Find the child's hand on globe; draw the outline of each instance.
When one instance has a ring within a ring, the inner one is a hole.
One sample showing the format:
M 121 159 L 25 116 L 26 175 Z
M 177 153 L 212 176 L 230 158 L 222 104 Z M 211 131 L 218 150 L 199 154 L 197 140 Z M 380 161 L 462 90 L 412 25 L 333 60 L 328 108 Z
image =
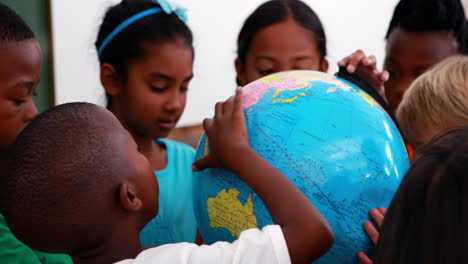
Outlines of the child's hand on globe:
M 370 215 L 377 225 L 379 229 L 382 227 L 383 222 L 387 209 L 383 207 L 381 207 L 377 209 L 375 208 L 371 209 L 369 213 Z M 375 227 L 371 221 L 366 221 L 363 226 L 366 232 L 373 243 L 376 246 L 379 238 L 379 232 L 376 227 Z M 362 264 L 371 264 L 373 263 L 371 259 L 363 252 L 359 252 L 358 254 L 358 258 Z
M 236 94 L 224 102 L 217 103 L 215 107 L 215 119 L 205 119 L 203 124 L 210 146 L 210 153 L 206 156 L 195 161 L 192 167 L 194 171 L 198 171 L 208 168 L 221 168 L 219 167 L 231 168 L 231 164 L 235 164 L 236 154 L 242 149 L 249 148 L 247 132 L 244 114 L 242 108 L 242 90 L 240 86 L 236 90 Z
M 381 71 L 377 69 L 375 56 L 367 56 L 362 50 L 358 50 L 349 56 L 344 58 L 338 62 L 338 65 L 345 68 L 350 73 L 355 73 L 361 78 L 370 84 L 379 94 L 386 102 L 384 83 L 389 80 L 389 72 L 385 70 Z

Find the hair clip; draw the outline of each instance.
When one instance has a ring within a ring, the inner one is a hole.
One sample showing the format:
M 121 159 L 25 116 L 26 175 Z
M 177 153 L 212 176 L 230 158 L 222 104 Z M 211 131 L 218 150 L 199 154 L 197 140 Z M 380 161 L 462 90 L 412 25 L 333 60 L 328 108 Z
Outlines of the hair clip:
M 176 14 L 182 21 L 186 22 L 188 21 L 188 17 L 186 11 L 186 9 L 178 6 L 176 6 L 165 0 L 153 0 L 154 3 L 158 4 L 165 13 L 169 15 L 172 14 Z

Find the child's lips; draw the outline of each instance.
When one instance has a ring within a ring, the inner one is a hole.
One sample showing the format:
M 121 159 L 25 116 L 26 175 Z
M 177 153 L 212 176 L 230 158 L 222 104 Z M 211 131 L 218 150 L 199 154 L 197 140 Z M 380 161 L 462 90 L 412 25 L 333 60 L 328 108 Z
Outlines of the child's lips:
M 161 130 L 170 130 L 174 129 L 177 123 L 176 121 L 172 120 L 159 120 L 157 123 Z

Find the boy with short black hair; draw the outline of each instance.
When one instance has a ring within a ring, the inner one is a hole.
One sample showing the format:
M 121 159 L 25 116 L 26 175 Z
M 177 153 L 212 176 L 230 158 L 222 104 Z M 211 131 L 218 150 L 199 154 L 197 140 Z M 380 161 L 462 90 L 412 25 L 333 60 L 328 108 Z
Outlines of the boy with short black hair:
M 401 0 L 396 7 L 386 35 L 387 44 L 386 47 L 386 54 L 384 62 L 384 70 L 389 71 L 389 79 L 385 84 L 385 91 L 386 97 L 390 105 L 395 111 L 400 103 L 404 93 L 415 79 L 431 67 L 449 56 L 464 52 L 466 44 L 465 42 L 466 30 L 466 19 L 463 7 L 460 0 Z
M 141 153 L 130 135 L 110 111 L 92 104 L 78 103 L 62 105 L 43 113 L 26 128 L 15 143 L 7 164 L 7 174 L 0 181 L 0 195 L 1 207 L 14 233 L 23 241 L 34 248 L 50 252 L 66 252 L 82 263 L 109 263 L 122 260 L 120 263 L 308 263 L 318 258 L 328 250 L 333 241 L 332 232 L 326 221 L 309 201 L 288 179 L 256 153 L 248 144 L 246 127 L 241 105 L 241 89 L 237 89 L 235 97 L 216 105 L 216 120 L 204 120 L 204 126 L 210 142 L 211 151 L 209 155 L 195 162 L 193 166 L 195 170 L 221 166 L 232 170 L 261 197 L 277 225 L 267 226 L 263 230 L 253 229 L 243 232 L 235 243 L 219 242 L 209 246 L 199 246 L 189 243 L 168 244 L 142 251 L 138 232 L 158 213 L 158 184 L 148 161 Z M 29 149 L 41 150 L 40 156 Z
M 466 42 L 468 34 L 467 23 L 461 0 L 401 0 L 396 6 L 386 34 L 386 53 L 384 61 L 384 69 L 379 82 L 368 80 L 386 99 L 391 108 L 396 112 L 404 93 L 415 79 L 431 67 L 448 57 L 453 55 L 467 53 L 468 46 Z M 350 56 L 339 62 L 339 66 L 346 66 L 349 72 L 357 71 L 361 63 L 367 66 L 376 68 L 376 62 L 373 56 L 367 57 L 362 50 L 358 50 Z M 385 81 L 385 87 L 382 86 Z

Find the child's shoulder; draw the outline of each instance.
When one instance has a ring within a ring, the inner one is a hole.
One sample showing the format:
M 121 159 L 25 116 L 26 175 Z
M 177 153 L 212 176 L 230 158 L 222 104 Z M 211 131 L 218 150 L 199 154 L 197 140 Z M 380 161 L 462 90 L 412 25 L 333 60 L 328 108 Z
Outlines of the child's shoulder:
M 175 155 L 179 156 L 181 155 L 190 157 L 192 160 L 195 156 L 195 149 L 191 146 L 187 144 L 180 142 L 172 140 L 158 138 L 160 139 L 156 139 L 157 142 L 165 145 L 167 150 L 170 155 Z
M 66 255 L 56 254 L 50 254 L 34 251 L 28 247 L 16 238 L 9 228 L 3 215 L 0 212 L 0 263 L 60 263 L 64 264 L 73 263 L 70 257 Z
M 164 139 L 160 138 L 156 140 L 166 145 L 166 147 L 175 148 L 176 148 L 181 151 L 195 153 L 195 149 L 191 146 L 187 144 L 181 142 L 168 139 Z

